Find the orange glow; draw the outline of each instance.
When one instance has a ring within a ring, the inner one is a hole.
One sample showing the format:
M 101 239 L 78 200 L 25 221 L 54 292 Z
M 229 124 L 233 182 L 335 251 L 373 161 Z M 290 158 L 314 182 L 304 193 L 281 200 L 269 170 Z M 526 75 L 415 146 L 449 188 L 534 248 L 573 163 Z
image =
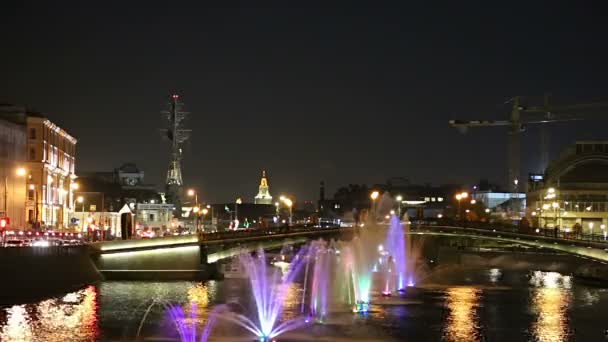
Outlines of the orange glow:
M 447 341 L 477 341 L 481 340 L 477 314 L 476 310 L 479 305 L 481 290 L 470 287 L 457 287 L 447 289 L 447 306 L 450 312 L 446 322 L 445 333 L 445 337 Z

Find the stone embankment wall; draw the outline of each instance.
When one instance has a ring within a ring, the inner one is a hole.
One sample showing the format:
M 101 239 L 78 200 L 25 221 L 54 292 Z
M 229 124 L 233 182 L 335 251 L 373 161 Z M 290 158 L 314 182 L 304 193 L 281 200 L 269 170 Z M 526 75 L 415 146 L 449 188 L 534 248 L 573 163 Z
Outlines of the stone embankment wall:
M 61 247 L 37 247 L 15 248 L 0 248 L 0 305 L 29 302 L 56 295 L 61 295 L 65 293 L 102 280 L 102 276 L 97 270 L 90 257 L 88 246 L 63 246 Z

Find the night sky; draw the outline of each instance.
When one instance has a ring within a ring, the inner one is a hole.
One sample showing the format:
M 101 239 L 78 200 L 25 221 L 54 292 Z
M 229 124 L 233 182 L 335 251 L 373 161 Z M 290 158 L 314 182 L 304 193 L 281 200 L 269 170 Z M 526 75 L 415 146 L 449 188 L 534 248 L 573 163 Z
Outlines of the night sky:
M 197 187 L 204 201 L 231 201 L 238 196 L 251 201 L 257 190 L 261 168 L 268 170 L 272 195 L 291 194 L 298 200 L 316 200 L 319 180 L 325 180 L 330 194 L 339 186 L 351 183 L 381 183 L 391 176 L 408 177 L 413 183 L 472 183 L 483 177 L 500 183 L 506 176 L 506 129 L 489 128 L 462 134 L 447 125 L 449 119 L 498 119 L 506 117 L 510 109 L 503 103 L 515 95 L 540 97 L 550 91 L 556 104 L 608 100 L 608 22 L 600 2 L 566 1 L 529 2 L 445 2 L 321 1 L 251 1 L 222 1 L 172 2 L 94 1 L 11 1 L 0 9 L 0 101 L 26 105 L 46 114 L 78 139 L 77 171 L 111 170 L 124 162 L 134 162 L 145 171 L 148 183 L 163 184 L 168 161 L 168 145 L 158 132 L 163 126 L 161 114 L 169 93 L 179 93 L 191 115 L 188 123 L 194 134 L 184 149 L 184 178 L 187 186 Z M 605 121 L 557 124 L 552 127 L 552 155 L 578 139 L 608 139 Z M 522 172 L 538 171 L 539 133 L 531 127 L 523 142 Z

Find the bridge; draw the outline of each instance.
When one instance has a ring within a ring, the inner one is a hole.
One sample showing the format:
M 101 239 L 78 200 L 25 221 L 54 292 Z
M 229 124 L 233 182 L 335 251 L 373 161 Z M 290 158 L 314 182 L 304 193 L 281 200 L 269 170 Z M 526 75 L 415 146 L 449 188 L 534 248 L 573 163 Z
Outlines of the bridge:
M 121 240 L 96 243 L 91 245 L 92 257 L 99 271 L 108 279 L 190 279 L 199 277 L 206 278 L 217 276 L 218 271 L 216 263 L 246 251 L 252 251 L 258 248 L 277 249 L 286 244 L 298 244 L 321 237 L 328 238 L 336 237 L 348 239 L 360 229 L 379 229 L 377 228 L 338 228 L 330 229 L 308 228 L 293 228 L 291 229 L 242 231 L 135 240 Z M 573 255 L 590 261 L 599 262 L 604 264 L 608 262 L 608 243 L 602 242 L 550 237 L 537 234 L 525 234 L 511 231 L 450 226 L 416 226 L 407 233 L 413 236 L 434 236 L 461 239 L 491 241 L 545 249 Z

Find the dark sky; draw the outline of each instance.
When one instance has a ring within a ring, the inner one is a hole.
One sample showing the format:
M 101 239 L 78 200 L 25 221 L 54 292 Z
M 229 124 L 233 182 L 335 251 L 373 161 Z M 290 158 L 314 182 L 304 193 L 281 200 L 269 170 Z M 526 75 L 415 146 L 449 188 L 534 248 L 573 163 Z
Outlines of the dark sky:
M 539 96 L 551 91 L 555 102 L 574 103 L 608 99 L 608 22 L 600 1 L 502 2 L 421 2 L 251 1 L 223 1 L 169 2 L 99 1 L 11 1 L 0 8 L 0 101 L 28 105 L 44 113 L 79 139 L 77 167 L 79 171 L 110 170 L 124 162 L 134 162 L 146 172 L 147 182 L 163 183 L 168 161 L 168 148 L 158 133 L 163 124 L 160 113 L 170 92 L 179 92 L 190 114 L 189 125 L 195 134 L 185 147 L 184 182 L 200 189 L 203 200 L 223 201 L 241 197 L 251 200 L 257 191 L 260 169 L 268 169 L 272 194 L 290 193 L 300 200 L 317 198 L 319 180 L 325 180 L 331 193 L 342 184 L 384 182 L 388 177 L 405 176 L 417 183 L 476 182 L 481 176 L 502 182 L 506 173 L 506 129 L 500 128 L 482 129 L 463 135 L 447 126 L 448 119 L 497 119 L 506 117 L 509 107 L 502 104 L 514 95 Z M 577 122 L 553 126 L 552 147 L 554 154 L 577 139 L 608 139 L 605 122 Z M 524 141 L 522 172 L 535 171 L 539 148 L 538 129 L 531 128 Z

